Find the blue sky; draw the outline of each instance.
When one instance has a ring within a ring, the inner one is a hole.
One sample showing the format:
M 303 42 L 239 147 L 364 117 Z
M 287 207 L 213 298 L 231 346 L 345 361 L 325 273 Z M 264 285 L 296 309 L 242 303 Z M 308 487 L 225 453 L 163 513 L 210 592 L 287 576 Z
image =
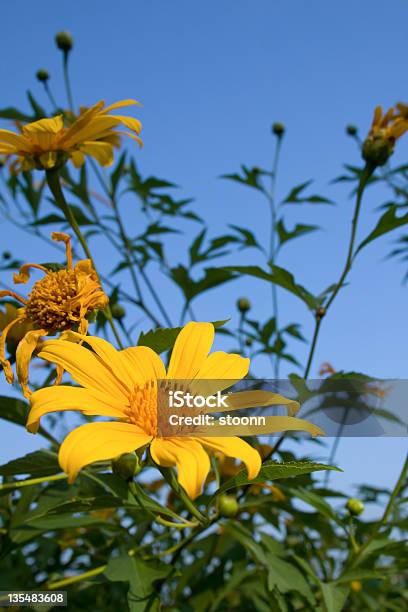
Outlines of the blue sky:
M 212 233 L 221 232 L 229 222 L 247 226 L 267 242 L 268 209 L 255 193 L 218 179 L 220 174 L 235 171 L 241 163 L 270 167 L 273 151 L 270 123 L 281 120 L 287 126 L 278 181 L 278 195 L 283 198 L 293 186 L 312 177 L 316 182 L 313 189 L 335 199 L 338 207 L 321 206 L 291 209 L 288 220 L 319 224 L 321 231 L 286 247 L 279 263 L 294 272 L 299 281 L 312 291 L 322 290 L 337 278 L 346 252 L 352 205 L 347 189 L 327 185 L 345 162 L 360 163 L 354 142 L 343 133 L 346 123 L 356 123 L 365 134 L 376 104 L 387 106 L 406 98 L 406 74 L 408 5 L 402 0 L 362 2 L 327 3 L 322 0 L 284 2 L 229 0 L 194 3 L 183 1 L 116 1 L 113 5 L 89 0 L 75 11 L 71 2 L 42 0 L 40 6 L 17 0 L 2 7 L 3 26 L 0 47 L 1 106 L 25 105 L 25 89 L 31 88 L 45 105 L 46 99 L 34 76 L 39 67 L 51 72 L 51 87 L 59 102 L 65 102 L 59 55 L 54 49 L 53 36 L 60 29 L 70 29 L 75 39 L 72 69 L 75 102 L 87 105 L 105 97 L 108 102 L 135 96 L 144 106 L 137 114 L 143 120 L 144 149 L 136 154 L 143 173 L 160 175 L 180 185 L 180 194 L 195 197 L 194 207 L 206 220 Z M 330 360 L 335 367 L 366 372 L 382 378 L 407 378 L 407 288 L 400 283 L 405 270 L 394 261 L 384 259 L 390 247 L 389 237 L 364 250 L 324 325 L 311 375 L 316 375 L 320 362 Z M 403 439 L 347 439 L 341 443 L 337 461 L 346 471 L 332 480 L 339 487 L 365 480 L 386 485 L 395 480 L 407 445 Z M 269 290 L 258 281 L 246 279 L 210 294 L 194 307 L 199 318 L 209 320 L 236 317 L 234 302 L 243 293 L 251 298 L 255 318 L 269 316 Z M 41 441 L 9 426 L 3 427 L 0 461 L 41 445 Z M 1 250 L 10 250 L 23 259 L 32 260 L 33 245 L 1 220 Z M 377 206 L 384 202 L 386 192 L 372 188 L 365 199 L 358 237 L 364 237 L 375 223 Z M 280 294 L 282 317 L 289 322 L 302 321 L 304 334 L 310 335 L 312 319 L 291 296 Z M 173 318 L 180 307 L 179 296 L 160 285 Z M 171 261 L 175 264 L 183 259 L 183 238 L 173 238 L 171 243 Z M 127 223 L 137 225 L 141 215 L 130 200 L 123 203 Z M 95 251 L 100 268 L 110 268 L 110 253 L 96 242 Z M 393 163 L 407 161 L 408 138 L 398 146 Z M 49 260 L 50 250 L 36 243 L 36 259 Z M 239 263 L 261 262 L 253 254 L 236 256 Z M 258 373 L 267 377 L 266 363 L 259 362 Z M 298 346 L 298 357 L 304 359 L 308 347 Z M 198 231 L 192 225 L 185 226 L 186 232 Z M 0 392 L 8 391 L 0 382 Z

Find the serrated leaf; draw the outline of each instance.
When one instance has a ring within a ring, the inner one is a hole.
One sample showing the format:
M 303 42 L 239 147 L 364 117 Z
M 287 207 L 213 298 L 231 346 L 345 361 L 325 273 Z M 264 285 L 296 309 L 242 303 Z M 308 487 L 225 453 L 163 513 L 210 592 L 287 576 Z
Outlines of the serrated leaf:
M 28 454 L 22 457 L 18 458 L 0 466 L 0 475 L 5 476 L 9 476 L 25 474 L 37 477 L 47 476 L 59 473 L 61 469 L 58 462 L 57 454 L 46 449 L 42 449 Z
M 382 215 L 373 231 L 361 242 L 355 252 L 354 257 L 368 244 L 380 237 L 408 223 L 408 213 L 398 217 L 396 213 L 398 209 L 396 205 L 393 205 Z
M 160 328 L 147 332 L 146 334 L 142 332 L 139 337 L 138 342 L 138 346 L 147 346 L 159 354 L 169 350 L 173 347 L 178 335 L 182 329 L 182 327 L 177 327 L 175 328 Z M 212 322 L 212 323 L 216 329 L 226 324 L 230 319 L 225 320 Z
M 306 461 L 296 461 L 284 463 L 280 463 L 275 461 L 268 461 L 263 464 L 257 478 L 248 481 L 246 469 L 240 472 L 221 486 L 212 497 L 210 501 L 212 501 L 220 494 L 230 489 L 257 483 L 261 484 L 269 481 L 290 478 L 318 471 L 326 470 L 341 471 L 339 468 L 318 463 Z
M 26 422 L 29 409 L 29 405 L 22 400 L 6 396 L 0 396 L 0 418 L 21 426 L 25 427 Z M 55 440 L 40 426 L 38 432 L 45 438 L 54 444 L 55 444 Z

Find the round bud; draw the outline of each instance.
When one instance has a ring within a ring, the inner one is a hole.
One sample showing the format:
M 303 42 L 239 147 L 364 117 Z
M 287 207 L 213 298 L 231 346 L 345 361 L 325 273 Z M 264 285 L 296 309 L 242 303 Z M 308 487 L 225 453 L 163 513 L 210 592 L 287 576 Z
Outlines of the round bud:
M 139 457 L 134 453 L 126 453 L 117 457 L 111 461 L 112 469 L 113 473 L 117 475 L 125 480 L 130 480 L 141 471 L 141 467 Z
M 238 310 L 242 313 L 245 313 L 249 311 L 251 307 L 251 305 L 250 301 L 246 298 L 241 298 L 237 300 L 237 306 Z
M 355 580 L 350 583 L 351 590 L 354 592 L 358 592 L 362 590 L 362 585 L 361 581 L 357 580 Z
M 349 498 L 346 504 L 346 508 L 350 514 L 350 515 L 354 516 L 358 516 L 363 512 L 365 508 L 364 503 L 360 500 L 356 498 Z
M 67 53 L 72 49 L 73 45 L 73 38 L 71 34 L 67 31 L 61 31 L 56 34 L 55 39 L 56 44 L 59 49 L 66 53 Z
M 278 138 L 282 137 L 285 132 L 285 125 L 279 122 L 276 122 L 272 124 L 272 130 L 273 134 L 277 136 Z
M 239 507 L 238 503 L 236 499 L 233 495 L 222 494 L 219 498 L 218 503 L 218 508 L 220 515 L 229 518 L 234 517 L 238 513 Z
M 362 156 L 365 161 L 377 167 L 382 166 L 386 163 L 393 152 L 393 143 L 388 139 L 381 136 L 367 138 L 363 144 L 362 151 Z
M 245 344 L 247 347 L 251 347 L 253 344 L 253 340 L 250 338 L 246 338 L 245 340 Z
M 8 251 L 4 251 L 2 255 L 2 256 L 4 260 L 8 260 L 11 259 L 11 253 Z
M 36 73 L 36 78 L 41 82 L 46 82 L 50 77 L 49 72 L 44 69 L 39 69 Z
M 346 133 L 350 136 L 356 136 L 358 131 L 358 128 L 354 125 L 350 124 L 346 126 Z
M 317 319 L 322 319 L 325 315 L 326 311 L 324 307 L 320 307 L 316 310 L 315 315 Z
M 120 320 L 126 315 L 126 312 L 123 306 L 117 303 L 111 307 L 111 309 L 113 318 Z

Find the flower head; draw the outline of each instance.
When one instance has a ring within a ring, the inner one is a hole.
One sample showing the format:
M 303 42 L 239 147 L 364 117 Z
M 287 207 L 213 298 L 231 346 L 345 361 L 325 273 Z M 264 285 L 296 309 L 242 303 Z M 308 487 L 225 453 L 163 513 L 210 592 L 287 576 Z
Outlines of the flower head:
M 52 118 L 46 118 L 21 126 L 21 134 L 0 128 L 0 154 L 17 157 L 12 167 L 14 171 L 38 169 L 47 170 L 63 165 L 70 158 L 75 167 L 82 167 L 86 155 L 91 156 L 103 166 L 110 166 L 113 162 L 113 147 L 119 144 L 121 135 L 125 134 L 134 139 L 141 144 L 138 134 L 141 130 L 141 123 L 135 118 L 121 115 L 109 114 L 112 110 L 139 103 L 134 100 L 124 100 L 108 106 L 102 101 L 87 109 L 82 109 L 78 117 L 73 117 L 66 126 L 68 116 L 58 115 Z M 127 132 L 117 131 L 120 126 L 127 128 Z
M 52 239 L 64 242 L 66 246 L 67 267 L 55 271 L 38 264 L 23 264 L 18 274 L 14 274 L 14 280 L 16 284 L 27 283 L 30 278 L 30 268 L 39 269 L 45 274 L 43 278 L 35 282 L 27 298 L 23 298 L 16 293 L 6 290 L 0 291 L 0 297 L 12 297 L 24 305 L 16 311 L 15 316 L 3 329 L 0 339 L 0 363 L 3 367 L 8 382 L 12 383 L 14 378 L 9 361 L 5 357 L 5 344 L 11 329 L 19 323 L 29 324 L 30 328 L 19 342 L 16 355 L 17 361 L 17 373 L 25 395 L 29 396 L 28 381 L 28 364 L 41 336 L 65 331 L 74 328 L 85 334 L 88 326 L 87 316 L 93 311 L 104 308 L 108 303 L 108 298 L 102 289 L 95 270 L 89 260 L 80 260 L 73 267 L 70 239 L 68 235 L 57 232 L 52 234 Z
M 177 466 L 178 480 L 192 499 L 199 495 L 210 469 L 209 451 L 238 459 L 246 465 L 249 479 L 257 477 L 261 464 L 261 457 L 257 450 L 235 435 L 219 437 L 199 433 L 161 435 L 159 426 L 160 410 L 166 410 L 166 406 L 159 405 L 159 390 L 164 385 L 177 385 L 189 380 L 191 388 L 207 388 L 208 396 L 221 391 L 245 377 L 249 368 L 249 360 L 238 355 L 216 352 L 209 354 L 214 338 L 214 326 L 209 323 L 190 322 L 180 332 L 175 343 L 167 372 L 159 356 L 150 347 L 138 346 L 118 351 L 108 342 L 100 338 L 68 332 L 64 339 L 44 341 L 37 356 L 65 369 L 80 387 L 64 386 L 44 388 L 32 393 L 27 427 L 33 434 L 37 431 L 41 416 L 54 411 L 77 410 L 85 414 L 114 418 L 114 421 L 88 423 L 73 430 L 65 439 L 60 448 L 58 461 L 72 483 L 82 468 L 96 461 L 106 460 L 149 446 L 150 456 L 157 465 L 165 467 Z M 228 410 L 275 404 L 294 405 L 289 400 L 268 391 L 245 391 L 228 395 Z M 268 416 L 266 430 L 261 434 L 287 430 L 303 430 L 315 435 L 322 434 L 321 430 L 308 422 L 294 417 Z M 78 340 L 84 341 L 90 348 L 77 344 Z
M 371 127 L 368 135 L 363 145 L 363 158 L 368 162 L 378 166 L 384 165 L 393 152 L 396 141 L 408 130 L 408 107 L 402 103 L 398 103 L 395 108 L 391 108 L 384 114 L 381 106 L 376 107 Z

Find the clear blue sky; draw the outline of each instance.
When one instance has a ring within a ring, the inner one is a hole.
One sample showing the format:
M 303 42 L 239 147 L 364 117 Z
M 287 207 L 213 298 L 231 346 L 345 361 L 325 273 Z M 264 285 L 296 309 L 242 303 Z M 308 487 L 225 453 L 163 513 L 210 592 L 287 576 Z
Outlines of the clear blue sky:
M 213 233 L 221 232 L 228 222 L 250 227 L 266 242 L 268 214 L 265 204 L 250 191 L 219 180 L 219 174 L 236 170 L 241 162 L 268 167 L 271 163 L 273 142 L 269 124 L 282 120 L 287 127 L 278 182 L 278 194 L 283 197 L 292 186 L 310 178 L 316 179 L 315 191 L 323 191 L 338 202 L 338 207 L 295 208 L 288 219 L 321 225 L 322 231 L 285 248 L 280 263 L 295 273 L 300 282 L 313 291 L 321 290 L 336 279 L 345 256 L 352 206 L 346 189 L 328 186 L 329 180 L 340 173 L 342 162 L 360 163 L 354 143 L 343 134 L 346 123 L 354 123 L 366 132 L 376 103 L 388 106 L 399 100 L 407 101 L 406 74 L 408 5 L 402 0 L 359 2 L 326 3 L 322 0 L 302 1 L 231 0 L 199 2 L 154 0 L 150 2 L 116 0 L 115 4 L 90 0 L 73 9 L 73 2 L 43 0 L 38 4 L 17 0 L 2 7 L 2 36 L 0 40 L 1 106 L 25 104 L 24 93 L 27 87 L 37 92 L 42 102 L 47 101 L 34 76 L 37 68 L 47 68 L 52 75 L 51 86 L 58 101 L 64 101 L 59 54 L 54 50 L 53 35 L 61 29 L 70 29 L 75 39 L 72 69 L 75 102 L 88 105 L 104 97 L 109 102 L 133 96 L 142 102 L 144 148 L 138 155 L 140 170 L 168 178 L 183 187 L 179 193 L 196 197 L 195 209 L 206 219 Z M 336 368 L 363 371 L 379 377 L 407 378 L 407 315 L 408 289 L 400 284 L 404 271 L 395 261 L 385 260 L 391 241 L 386 237 L 364 252 L 350 276 L 350 285 L 341 293 L 324 325 L 312 373 L 316 376 L 319 363 L 328 359 Z M 332 481 L 339 487 L 365 480 L 386 485 L 395 480 L 406 448 L 406 440 L 350 439 L 341 443 L 337 463 L 347 471 Z M 207 320 L 235 317 L 234 300 L 246 293 L 254 304 L 253 316 L 268 317 L 270 291 L 259 282 L 246 279 L 224 290 L 212 292 L 194 307 L 198 317 Z M 42 444 L 40 440 L 2 424 L 0 460 L 5 460 Z M 10 250 L 23 259 L 32 260 L 32 244 L 1 222 L 1 250 Z M 281 294 L 281 311 L 288 322 L 301 320 L 305 334 L 311 334 L 311 318 L 293 298 Z M 372 189 L 366 197 L 359 236 L 366 235 L 375 222 L 375 208 L 384 201 L 384 191 Z M 181 241 L 173 238 L 171 260 L 175 265 L 183 257 Z M 110 266 L 109 257 L 98 243 L 95 247 L 100 267 Z M 395 163 L 407 161 L 408 137 L 395 154 Z M 171 314 L 178 312 L 179 296 L 165 292 Z M 137 223 L 139 218 L 131 203 L 125 212 L 128 223 Z M 51 252 L 36 243 L 36 257 L 48 261 Z M 240 256 L 239 262 L 256 262 L 256 256 Z M 307 347 L 299 347 L 299 359 L 305 356 Z M 268 375 L 262 362 L 257 373 Z

